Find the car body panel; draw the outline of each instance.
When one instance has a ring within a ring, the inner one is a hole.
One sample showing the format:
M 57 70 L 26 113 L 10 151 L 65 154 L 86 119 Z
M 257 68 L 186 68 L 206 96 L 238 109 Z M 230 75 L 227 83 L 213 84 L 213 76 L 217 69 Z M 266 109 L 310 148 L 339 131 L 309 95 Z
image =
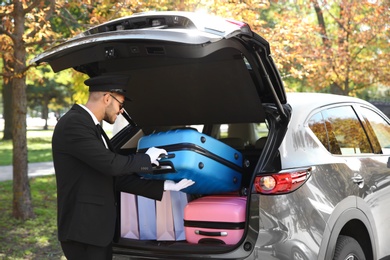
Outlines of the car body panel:
M 389 237 L 388 230 L 389 214 L 385 213 L 390 190 L 386 186 L 390 177 L 389 160 L 389 154 L 333 155 L 327 151 L 308 126 L 307 122 L 311 116 L 319 111 L 330 107 L 350 105 L 356 109 L 360 106 L 369 107 L 385 118 L 383 114 L 366 102 L 347 97 L 331 96 L 325 94 L 297 93 L 287 93 L 288 99 L 293 111 L 287 132 L 280 149 L 282 169 L 306 166 L 313 166 L 314 170 L 311 178 L 305 185 L 312 195 L 307 194 L 299 198 L 295 198 L 290 201 L 299 201 L 298 209 L 302 209 L 302 201 L 311 206 L 311 211 L 318 213 L 318 217 L 313 219 L 322 219 L 320 233 L 325 233 L 321 241 L 316 241 L 320 247 L 310 249 L 321 259 L 331 257 L 335 249 L 330 246 L 341 230 L 343 226 L 354 217 L 366 225 L 374 248 L 374 259 L 380 258 L 390 255 L 389 250 L 384 245 Z M 356 183 L 352 178 L 357 175 L 362 176 L 364 183 Z M 298 226 L 310 222 L 309 218 L 303 221 L 293 221 Z M 376 183 L 385 189 L 378 193 Z M 275 201 L 264 203 L 266 205 L 281 204 Z M 294 203 L 289 202 L 289 210 L 294 209 Z M 300 215 L 307 216 L 314 214 L 308 212 Z M 293 196 L 299 196 L 300 191 L 296 191 Z M 276 215 L 278 219 L 283 219 L 280 215 Z M 312 230 L 312 227 L 306 227 L 307 230 Z M 322 247 L 321 253 L 317 250 Z M 284 225 L 289 226 L 288 221 Z M 329 103 L 329 98 L 333 99 Z M 265 205 L 260 208 L 265 209 Z M 341 221 L 345 218 L 345 223 Z M 271 200 L 275 198 L 266 198 Z M 328 251 L 324 252 L 326 247 Z

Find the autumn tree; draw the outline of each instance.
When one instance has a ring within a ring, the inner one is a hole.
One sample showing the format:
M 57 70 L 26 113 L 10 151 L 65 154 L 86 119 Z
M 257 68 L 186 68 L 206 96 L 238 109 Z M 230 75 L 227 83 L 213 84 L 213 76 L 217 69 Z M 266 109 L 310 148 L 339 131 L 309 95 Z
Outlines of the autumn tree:
M 390 86 L 390 69 L 388 65 L 390 61 L 390 54 L 388 28 L 390 21 L 389 11 L 390 1 L 353 1 L 349 0 L 333 1 L 320 1 L 316 0 L 300 1 L 281 1 L 271 1 L 270 7 L 262 11 L 261 19 L 265 21 L 262 28 L 256 28 L 257 31 L 270 41 L 274 56 L 288 89 L 295 91 L 311 91 L 328 92 L 345 95 L 359 96 L 370 87 Z
M 40 48 L 47 47 L 56 42 L 63 40 L 60 33 L 54 32 L 51 25 L 57 26 L 56 29 L 65 35 L 72 36 L 77 32 L 77 28 L 84 29 L 83 25 L 90 19 L 90 15 L 97 6 L 104 7 L 105 5 L 98 2 L 80 1 L 28 0 L 14 0 L 12 1 L 2 1 L 0 8 L 0 16 L 1 20 L 0 29 L 0 44 L 1 56 L 3 60 L 3 69 L 1 75 L 5 84 L 9 84 L 3 93 L 3 99 L 11 98 L 10 103 L 13 107 L 5 107 L 4 112 L 12 111 L 11 117 L 7 119 L 6 125 L 11 121 L 13 152 L 13 210 L 12 214 L 16 218 L 25 220 L 34 217 L 28 178 L 28 168 L 26 126 L 27 103 L 26 88 L 26 77 L 28 70 L 35 65 L 27 63 L 27 59 L 38 52 Z M 6 96 L 8 91 L 11 87 L 10 96 Z M 60 26 L 63 21 L 67 28 Z M 34 79 L 34 74 L 29 75 Z
M 12 121 L 13 167 L 13 189 L 14 193 L 13 202 L 13 216 L 20 219 L 27 219 L 34 216 L 32 207 L 30 190 L 27 173 L 27 150 L 26 127 L 27 100 L 26 97 L 26 72 L 29 67 L 26 62 L 28 46 L 34 41 L 45 36 L 49 38 L 50 30 L 46 20 L 54 13 L 55 1 L 29 1 L 15 0 L 11 2 L 5 2 L 0 8 L 0 13 L 1 23 L 0 30 L 2 50 L 6 51 L 2 54 L 9 75 L 5 75 L 12 83 Z
M 16 218 L 25 220 L 34 217 L 28 178 L 28 168 L 26 126 L 27 103 L 26 88 L 26 79 L 28 70 L 34 66 L 28 64 L 27 59 L 36 53 L 43 46 L 47 47 L 57 40 L 62 40 L 62 36 L 52 30 L 52 19 L 62 17 L 59 11 L 72 6 L 67 2 L 63 1 L 45 0 L 35 0 L 31 1 L 23 0 L 15 0 L 11 1 L 3 1 L 0 7 L 0 16 L 1 20 L 0 29 L 0 44 L 1 56 L 3 60 L 3 69 L 0 74 L 7 90 L 11 89 L 10 93 L 3 91 L 3 99 L 7 101 L 9 97 L 12 107 L 4 107 L 4 114 L 7 114 L 11 109 L 12 113 L 5 123 L 11 122 L 13 153 L 13 210 L 12 214 Z M 70 22 L 74 22 L 78 24 L 77 18 L 68 20 L 68 26 Z M 80 1 L 75 1 L 73 5 L 80 5 Z M 72 27 L 68 27 L 73 35 Z M 92 7 L 86 4 L 86 8 Z
M 346 95 L 350 94 L 355 95 L 369 86 L 381 84 L 390 85 L 389 66 L 390 56 L 388 28 L 390 24 L 390 18 L 389 14 L 390 6 L 390 1 L 364 1 L 360 2 L 343 0 L 335 3 L 320 3 L 313 0 L 313 6 L 318 18 L 318 22 L 322 35 L 322 49 L 328 53 L 327 57 L 324 61 L 327 65 L 327 70 L 321 70 L 325 77 L 321 85 L 330 86 L 331 92 Z
M 27 61 L 28 57 L 34 55 L 43 47 L 48 47 L 56 42 L 63 40 L 61 34 L 53 31 L 52 25 L 65 36 L 73 36 L 78 32 L 86 29 L 87 21 L 93 21 L 88 26 L 114 18 L 130 8 L 120 9 L 124 3 L 116 3 L 108 0 L 96 1 L 69 1 L 39 0 L 10 0 L 1 2 L 0 9 L 0 49 L 3 62 L 3 69 L 0 73 L 5 85 L 3 95 L 4 99 L 10 98 L 9 106 L 5 107 L 4 115 L 9 111 L 13 111 L 5 124 L 11 123 L 13 154 L 13 217 L 24 220 L 34 217 L 32 205 L 30 188 L 28 178 L 28 168 L 26 126 L 27 105 L 26 86 L 26 76 L 28 71 L 34 64 L 29 65 Z M 62 22 L 69 28 L 64 29 Z
M 2 76 L 3 74 L 2 81 L 2 87 L 1 91 L 3 99 L 3 115 L 4 121 L 3 140 L 12 140 L 12 106 L 12 82 L 9 75 L 11 75 L 10 70 L 9 72 L 8 66 L 2 66 Z M 3 56 L 2 61 L 3 59 L 3 65 L 7 63 L 5 58 Z M 1 49 L 3 49 L 4 45 L 3 44 L 0 48 Z

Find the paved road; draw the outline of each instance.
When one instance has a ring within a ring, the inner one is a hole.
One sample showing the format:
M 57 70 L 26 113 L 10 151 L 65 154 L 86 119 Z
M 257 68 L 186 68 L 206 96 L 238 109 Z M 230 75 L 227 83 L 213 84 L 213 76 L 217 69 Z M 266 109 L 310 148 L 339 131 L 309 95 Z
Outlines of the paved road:
M 40 163 L 30 163 L 28 166 L 28 176 L 31 177 L 41 176 L 50 175 L 54 174 L 54 169 L 53 162 L 44 162 Z M 0 166 L 0 181 L 12 180 L 13 178 L 13 167 L 11 166 Z

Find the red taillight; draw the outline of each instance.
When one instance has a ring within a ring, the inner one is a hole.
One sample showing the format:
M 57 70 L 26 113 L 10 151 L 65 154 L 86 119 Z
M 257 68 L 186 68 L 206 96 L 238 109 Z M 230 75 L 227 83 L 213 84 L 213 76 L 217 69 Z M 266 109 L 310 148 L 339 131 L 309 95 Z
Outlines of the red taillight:
M 280 194 L 289 193 L 297 189 L 305 183 L 310 176 L 311 172 L 311 168 L 304 169 L 299 169 L 285 170 L 278 173 L 266 174 L 256 177 L 254 184 L 256 192 L 263 194 Z

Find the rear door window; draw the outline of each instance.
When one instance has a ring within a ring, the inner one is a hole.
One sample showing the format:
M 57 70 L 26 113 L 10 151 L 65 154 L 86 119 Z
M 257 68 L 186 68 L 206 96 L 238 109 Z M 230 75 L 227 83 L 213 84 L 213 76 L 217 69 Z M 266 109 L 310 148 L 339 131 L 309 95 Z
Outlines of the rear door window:
M 311 129 L 327 150 L 333 154 L 349 155 L 367 153 L 373 153 L 371 146 L 364 129 L 352 106 L 341 106 L 339 107 L 329 108 L 318 113 L 311 117 L 309 121 L 309 126 Z

